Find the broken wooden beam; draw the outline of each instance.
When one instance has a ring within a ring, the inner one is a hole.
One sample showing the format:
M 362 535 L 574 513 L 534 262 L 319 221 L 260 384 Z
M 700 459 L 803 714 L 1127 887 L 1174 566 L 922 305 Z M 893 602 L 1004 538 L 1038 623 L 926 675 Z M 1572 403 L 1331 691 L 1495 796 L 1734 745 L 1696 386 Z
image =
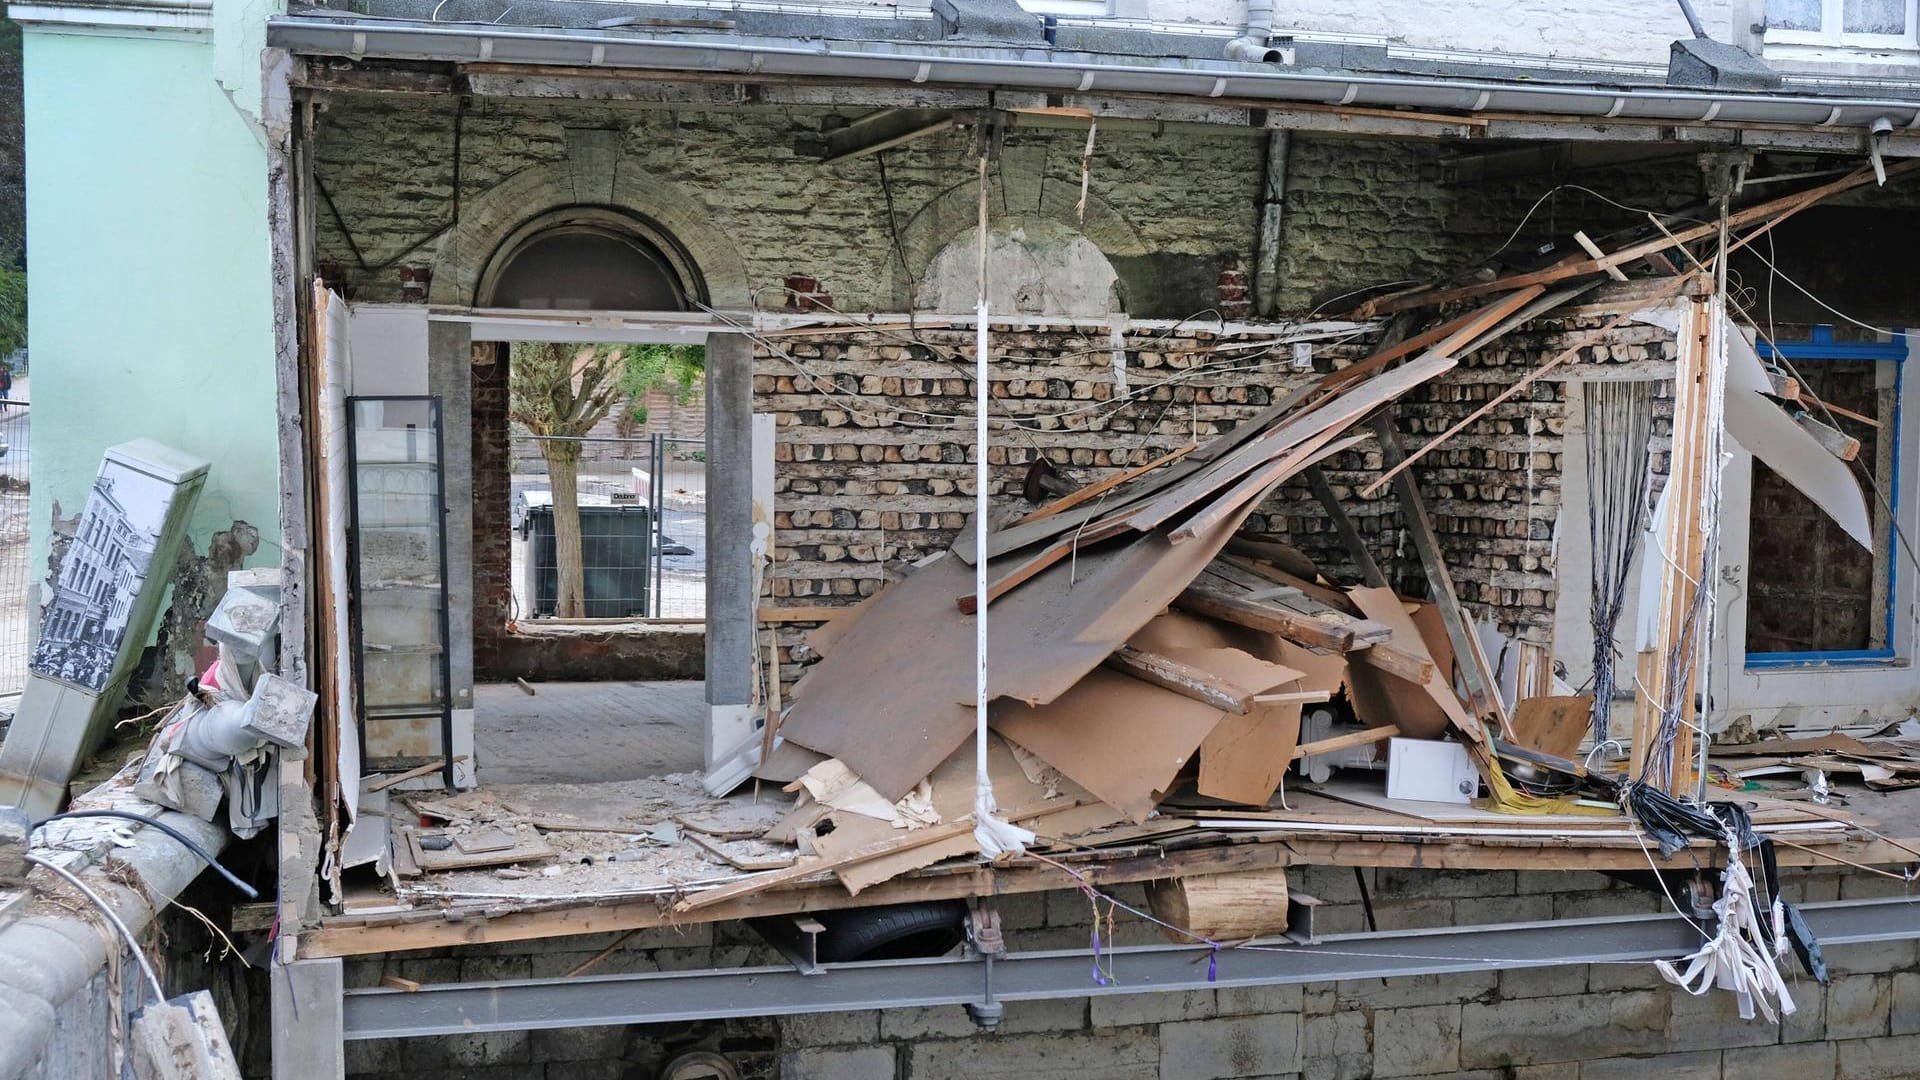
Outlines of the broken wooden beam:
M 1299 745 L 1292 751 L 1291 760 L 1300 760 L 1306 757 L 1335 752 L 1357 746 L 1380 742 L 1401 735 L 1400 727 L 1393 724 L 1387 724 Z
M 1124 646 L 1104 661 L 1107 666 L 1159 687 L 1236 715 L 1244 715 L 1250 712 L 1256 700 L 1254 692 L 1236 686 L 1206 671 L 1172 658 L 1130 646 Z
M 1317 568 L 1310 558 L 1293 546 L 1281 543 L 1237 534 L 1226 543 L 1225 551 L 1272 564 L 1296 575 L 1309 578 L 1317 574 Z M 1308 469 L 1309 475 L 1317 474 L 1318 466 Z
M 1817 441 L 1825 449 L 1841 461 L 1851 462 L 1857 459 L 1861 445 L 1859 440 L 1816 419 L 1807 412 L 1802 411 L 1794 414 L 1793 418 L 1798 426 Z
M 1345 653 L 1352 650 L 1356 644 L 1352 630 L 1266 602 L 1248 600 L 1225 587 L 1200 579 L 1189 585 L 1174 601 L 1174 605 L 1188 611 L 1255 630 L 1275 634 L 1309 647 Z

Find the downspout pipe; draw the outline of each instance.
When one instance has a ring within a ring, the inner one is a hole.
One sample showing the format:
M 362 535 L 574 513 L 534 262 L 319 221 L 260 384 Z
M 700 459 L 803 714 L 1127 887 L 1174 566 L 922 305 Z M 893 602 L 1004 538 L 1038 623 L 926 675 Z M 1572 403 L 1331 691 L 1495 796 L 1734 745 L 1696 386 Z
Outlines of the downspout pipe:
M 1678 0 L 1679 7 L 1695 38 L 1711 40 L 1690 0 Z
M 1224 55 L 1229 59 L 1246 62 L 1263 63 L 1275 62 L 1283 58 L 1280 50 L 1271 48 L 1270 43 L 1274 14 L 1274 0 L 1247 0 L 1247 20 L 1242 35 L 1228 41 L 1224 48 Z

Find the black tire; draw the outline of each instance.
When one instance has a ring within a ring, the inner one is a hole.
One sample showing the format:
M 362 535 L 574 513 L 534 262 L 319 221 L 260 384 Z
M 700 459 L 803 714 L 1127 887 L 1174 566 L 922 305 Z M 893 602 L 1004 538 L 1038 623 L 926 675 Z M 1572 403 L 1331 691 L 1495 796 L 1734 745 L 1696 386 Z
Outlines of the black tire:
M 955 901 L 918 903 L 820 913 L 813 915 L 827 929 L 817 940 L 817 957 L 822 963 L 932 957 L 944 955 L 964 939 L 965 905 Z

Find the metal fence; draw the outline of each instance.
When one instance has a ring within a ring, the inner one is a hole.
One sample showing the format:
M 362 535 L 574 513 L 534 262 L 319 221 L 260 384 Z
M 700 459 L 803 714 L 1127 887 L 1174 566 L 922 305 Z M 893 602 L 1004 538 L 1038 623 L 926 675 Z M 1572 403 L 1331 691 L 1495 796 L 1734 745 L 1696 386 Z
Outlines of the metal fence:
M 566 440 L 581 443 L 578 482 L 586 618 L 703 620 L 705 612 L 705 449 L 703 440 L 652 435 L 633 438 L 592 437 Z M 517 618 L 552 617 L 557 579 L 550 484 L 539 448 L 543 438 L 516 433 L 513 438 L 514 492 L 513 588 Z
M 706 540 L 706 447 L 703 439 L 676 438 L 658 434 L 652 436 L 648 486 L 656 532 L 654 548 L 656 615 L 663 618 L 705 619 L 707 561 Z
M 29 469 L 31 456 L 29 402 L 22 400 L 0 400 L 0 697 L 19 693 L 25 684 L 29 646 L 29 587 L 31 583 L 30 560 Z

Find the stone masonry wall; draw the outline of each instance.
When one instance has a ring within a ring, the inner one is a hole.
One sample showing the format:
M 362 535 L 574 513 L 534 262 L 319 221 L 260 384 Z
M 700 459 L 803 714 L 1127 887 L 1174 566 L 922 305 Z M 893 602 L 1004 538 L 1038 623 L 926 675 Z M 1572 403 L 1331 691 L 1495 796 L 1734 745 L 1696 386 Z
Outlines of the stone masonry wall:
M 1453 1080 L 1615 1080 L 1656 1075 L 1677 1080 L 1888 1080 L 1909 1076 L 1920 1053 L 1920 984 L 1914 942 L 1829 947 L 1830 986 L 1788 972 L 1798 1011 L 1781 1024 L 1739 1020 L 1732 996 L 1716 990 L 1696 999 L 1666 984 L 1649 963 L 1592 964 L 1460 974 L 1010 1003 L 999 1033 L 980 1033 L 959 1006 L 807 1015 L 705 1024 L 633 1026 L 348 1043 L 348 1074 L 358 1080 L 621 1080 L 650 1078 L 670 1054 L 701 1047 L 725 1053 L 746 1077 L 797 1080 L 1076 1080 L 1423 1077 Z M 1668 903 L 1663 896 L 1585 872 L 1465 872 L 1317 867 L 1296 870 L 1295 885 L 1323 900 L 1320 925 L 1327 934 L 1366 930 L 1368 905 L 1378 930 L 1654 913 Z M 426 983 L 563 975 L 614 941 L 614 933 L 350 960 L 348 986 L 371 986 L 390 973 Z M 592 970 L 604 974 L 782 962 L 740 926 L 723 924 L 644 932 Z M 1089 903 L 1071 891 L 1001 897 L 998 903 L 1012 949 L 1086 948 L 1091 932 Z M 1900 884 L 1856 874 L 1788 872 L 1782 890 L 1795 902 L 1863 898 L 1901 891 Z M 1158 929 L 1122 913 L 1108 940 L 1124 945 L 1162 942 Z M 1138 886 L 1116 891 L 1138 904 Z M 1123 961 L 1112 974 L 1125 985 Z
M 827 166 L 793 152 L 794 137 L 819 131 L 830 110 L 794 108 L 686 109 L 476 99 L 463 110 L 452 98 L 337 95 L 319 117 L 314 163 L 323 202 L 316 212 L 319 259 L 351 300 L 473 303 L 477 277 L 509 232 L 542 212 L 570 205 L 609 206 L 652 221 L 686 248 L 716 304 L 780 307 L 787 276 L 806 275 L 843 311 L 899 311 L 937 252 L 975 224 L 969 136 L 959 132 L 930 136 L 872 157 Z M 1463 149 L 1452 142 L 1295 135 L 1289 151 L 1279 267 L 1279 311 L 1301 314 L 1343 292 L 1384 283 L 1425 280 L 1480 264 L 1502 248 L 1513 259 L 1582 228 L 1594 236 L 1645 220 L 1632 207 L 1672 209 L 1699 199 L 1702 174 L 1691 156 L 1560 174 L 1545 170 L 1496 181 L 1450 182 L 1442 166 Z M 1181 319 L 1220 305 L 1220 273 L 1248 267 L 1254 249 L 1264 141 L 1237 130 L 1157 132 L 1102 127 L 1095 143 L 1087 218 L 1076 220 L 1083 133 L 1014 128 L 991 178 L 996 228 L 1038 219 L 1067 226 L 1091 239 L 1113 264 L 1130 314 Z

